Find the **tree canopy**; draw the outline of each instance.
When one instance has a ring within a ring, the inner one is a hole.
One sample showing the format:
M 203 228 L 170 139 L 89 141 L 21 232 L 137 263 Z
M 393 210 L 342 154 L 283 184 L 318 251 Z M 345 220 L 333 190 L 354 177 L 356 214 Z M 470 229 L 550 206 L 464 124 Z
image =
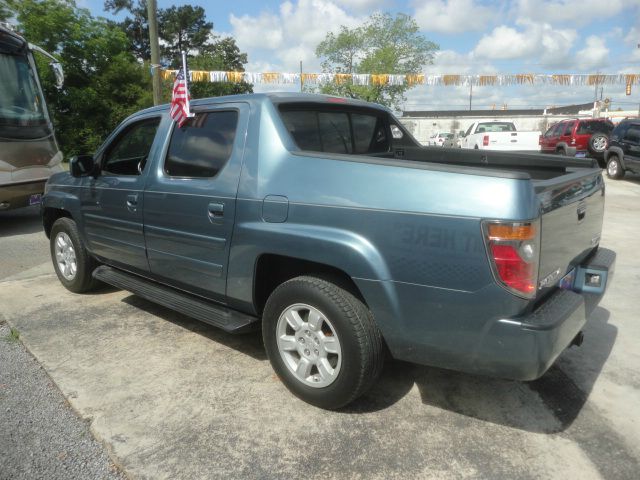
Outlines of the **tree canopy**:
M 316 49 L 316 55 L 323 60 L 322 67 L 325 72 L 356 74 L 360 73 L 383 74 L 419 74 L 426 65 L 432 63 L 435 52 L 439 49 L 438 45 L 428 40 L 420 33 L 416 22 L 412 17 L 404 14 L 391 15 L 387 13 L 378 13 L 371 16 L 366 23 L 359 27 L 349 28 L 342 26 L 337 34 L 329 33 Z M 339 84 L 329 84 L 320 88 L 323 93 L 357 98 L 386 105 L 396 109 L 404 99 L 404 94 L 410 87 L 406 85 L 376 85 L 364 86 L 354 85 L 352 81 Z

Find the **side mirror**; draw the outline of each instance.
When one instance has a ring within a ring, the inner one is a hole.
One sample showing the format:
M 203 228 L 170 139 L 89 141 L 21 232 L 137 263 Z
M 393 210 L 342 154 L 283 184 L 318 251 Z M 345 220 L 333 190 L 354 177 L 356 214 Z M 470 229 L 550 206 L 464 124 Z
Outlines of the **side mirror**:
M 71 157 L 69 168 L 70 174 L 74 177 L 83 177 L 93 175 L 95 168 L 95 163 L 93 155 L 78 155 Z
M 64 74 L 63 69 L 61 64 L 57 62 L 52 62 L 51 61 L 50 66 L 54 74 L 56 80 L 56 84 L 57 88 L 61 89 L 64 83 Z

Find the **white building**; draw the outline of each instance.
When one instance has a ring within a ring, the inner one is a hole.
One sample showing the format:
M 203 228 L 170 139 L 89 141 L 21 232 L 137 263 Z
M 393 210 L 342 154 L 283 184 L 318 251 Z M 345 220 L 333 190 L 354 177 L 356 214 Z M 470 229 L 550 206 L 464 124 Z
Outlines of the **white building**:
M 586 104 L 572 105 L 542 109 L 483 110 L 449 110 L 417 111 L 404 111 L 400 120 L 406 127 L 421 143 L 426 144 L 428 138 L 437 132 L 457 133 L 466 131 L 473 122 L 505 121 L 513 122 L 519 131 L 538 131 L 543 133 L 552 125 L 565 118 L 582 118 L 605 117 L 610 118 L 615 123 L 626 117 L 637 116 L 638 112 L 634 111 L 600 111 L 599 102 Z

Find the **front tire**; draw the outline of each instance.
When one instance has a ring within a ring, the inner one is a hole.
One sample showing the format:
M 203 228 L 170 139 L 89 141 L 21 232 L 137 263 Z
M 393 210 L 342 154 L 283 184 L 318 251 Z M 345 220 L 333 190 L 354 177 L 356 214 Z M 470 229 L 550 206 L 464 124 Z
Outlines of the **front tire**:
M 72 219 L 64 217 L 55 221 L 52 227 L 50 235 L 50 251 L 55 271 L 63 286 L 74 293 L 84 293 L 96 287 L 98 283 L 92 276 L 93 270 L 97 267 L 97 263 L 88 253 L 80 237 L 76 224 Z
M 625 171 L 621 164 L 619 157 L 615 154 L 611 154 L 607 162 L 607 174 L 609 178 L 616 179 L 620 179 L 624 177 Z
M 326 280 L 309 276 L 302 276 L 290 280 L 278 286 L 268 299 L 264 310 L 262 327 L 265 349 L 275 372 L 291 392 L 306 402 L 324 409 L 338 409 L 353 401 L 370 388 L 380 374 L 383 362 L 383 347 L 382 338 L 367 307 L 351 293 Z

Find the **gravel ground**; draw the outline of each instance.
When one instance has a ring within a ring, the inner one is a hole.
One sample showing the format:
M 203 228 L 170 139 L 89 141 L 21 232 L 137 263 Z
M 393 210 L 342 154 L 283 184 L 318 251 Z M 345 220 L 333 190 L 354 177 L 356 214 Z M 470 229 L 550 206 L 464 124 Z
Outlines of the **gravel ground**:
M 121 480 L 126 478 L 110 460 L 102 446 L 92 436 L 87 423 L 83 422 L 67 404 L 62 394 L 39 364 L 26 350 L 20 341 L 12 338 L 9 326 L 0 323 L 0 480 L 17 479 L 66 479 L 106 479 Z

